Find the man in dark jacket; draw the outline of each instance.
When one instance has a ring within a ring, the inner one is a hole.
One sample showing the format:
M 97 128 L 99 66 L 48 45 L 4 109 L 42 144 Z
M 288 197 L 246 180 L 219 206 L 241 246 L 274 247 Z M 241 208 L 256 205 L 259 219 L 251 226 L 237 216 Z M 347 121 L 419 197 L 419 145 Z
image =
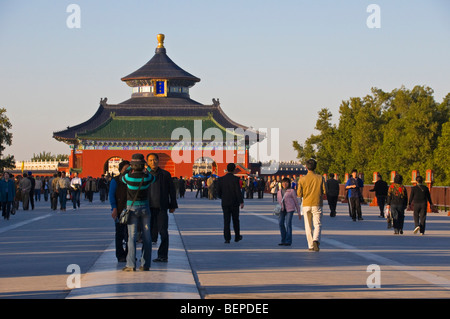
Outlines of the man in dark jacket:
M 330 216 L 335 218 L 336 214 L 336 210 L 339 192 L 339 182 L 335 179 L 334 178 L 334 174 L 330 172 L 329 177 L 329 178 L 326 182 L 326 191 L 327 199 L 330 210 Z
M 219 178 L 218 185 L 218 196 L 222 201 L 222 208 L 224 216 L 224 233 L 225 243 L 230 243 L 231 237 L 230 224 L 232 218 L 233 221 L 233 226 L 235 234 L 235 242 L 242 240 L 242 236 L 240 234 L 239 207 L 239 205 L 241 209 L 245 206 L 240 188 L 239 180 L 240 179 L 233 174 L 236 167 L 234 163 L 229 163 L 227 166 L 227 174 Z
M 109 199 L 111 206 L 112 211 L 111 215 L 115 222 L 115 234 L 116 252 L 116 256 L 119 262 L 126 262 L 126 258 L 128 250 L 126 245 L 124 249 L 124 241 L 126 244 L 128 236 L 127 225 L 119 223 L 118 217 L 119 217 L 121 212 L 126 208 L 127 204 L 127 188 L 126 184 L 122 180 L 123 176 L 130 165 L 130 161 L 124 160 L 119 165 L 119 170 L 120 174 L 114 177 L 111 181 L 109 192 Z
M 424 235 L 425 229 L 426 219 L 428 204 L 429 203 L 431 208 L 433 205 L 428 187 L 422 185 L 423 181 L 423 177 L 418 175 L 416 179 L 417 185 L 412 187 L 409 201 L 409 206 L 413 205 L 414 214 L 413 212 L 415 227 L 414 231 L 415 235 L 419 230 L 421 235 Z
M 178 207 L 176 197 L 176 191 L 171 174 L 167 171 L 159 167 L 159 156 L 155 152 L 148 155 L 148 164 L 152 171 L 152 173 L 156 179 L 154 183 L 149 188 L 149 203 L 151 214 L 151 223 L 150 225 L 152 238 L 152 242 L 156 243 L 159 234 L 161 238 L 161 242 L 158 251 L 158 257 L 152 261 L 157 262 L 167 262 L 168 260 L 169 239 L 168 228 L 168 212 L 173 213 Z
M 369 191 L 373 192 L 374 191 L 377 199 L 377 203 L 379 207 L 380 213 L 380 218 L 384 218 L 384 208 L 386 201 L 386 197 L 388 192 L 388 188 L 389 188 L 387 184 L 382 178 L 381 174 L 377 174 L 377 181 L 374 186 L 375 187 Z

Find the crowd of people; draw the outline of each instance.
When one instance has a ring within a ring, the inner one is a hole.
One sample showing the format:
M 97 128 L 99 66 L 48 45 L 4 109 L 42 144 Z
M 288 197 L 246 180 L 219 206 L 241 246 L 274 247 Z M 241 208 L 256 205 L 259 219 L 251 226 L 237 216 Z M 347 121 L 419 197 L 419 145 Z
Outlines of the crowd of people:
M 196 190 L 196 198 L 218 199 L 218 176 L 210 173 L 207 173 L 205 177 L 194 177 L 190 179 L 185 179 L 186 187 L 192 191 Z M 264 198 L 264 192 L 269 189 L 269 184 L 267 178 L 247 176 L 249 177 L 240 177 L 238 181 L 239 181 L 239 188 L 242 195 L 245 199 L 252 199 L 256 196 L 260 199 Z
M 256 192 L 258 198 L 264 198 L 264 192 L 270 193 L 279 206 L 274 214 L 278 216 L 281 239 L 280 246 L 290 246 L 292 242 L 292 220 L 295 212 L 304 221 L 306 237 L 309 251 L 319 251 L 320 240 L 322 228 L 323 202 L 325 195 L 330 209 L 330 216 L 335 217 L 340 188 L 339 183 L 331 173 L 327 180 L 321 175 L 315 173 L 316 161 L 312 159 L 306 162 L 307 174 L 298 179 L 284 177 L 280 180 L 250 177 L 240 177 L 234 176 L 235 165 L 231 163 L 227 166 L 227 174 L 221 177 L 210 174 L 206 177 L 192 178 L 172 177 L 170 173 L 159 167 L 159 159 L 157 154 L 149 154 L 147 163 L 142 154 L 134 154 L 131 161 L 122 161 L 119 166 L 120 174 L 116 176 L 104 175 L 98 178 L 80 178 L 76 172 L 70 177 L 64 172 L 55 173 L 52 177 L 33 176 L 31 172 L 13 176 L 6 172 L 0 176 L 0 200 L 2 204 L 2 215 L 6 221 L 18 210 L 21 202 L 23 210 L 34 209 L 36 201 L 40 201 L 42 196 L 45 201 L 49 201 L 52 210 L 65 211 L 68 199 L 72 202 L 73 210 L 81 209 L 80 199 L 83 193 L 86 201 L 93 202 L 93 193 L 99 192 L 100 202 L 109 201 L 116 228 L 116 256 L 119 262 L 127 262 L 124 271 L 136 271 L 136 241 L 144 243 L 140 270 L 148 271 L 150 267 L 152 245 L 156 244 L 159 237 L 161 242 L 155 262 L 167 262 L 169 245 L 168 224 L 168 212 L 172 213 L 178 208 L 177 199 L 185 196 L 186 189 L 196 190 L 196 198 L 220 199 L 224 218 L 224 233 L 225 243 L 230 243 L 232 222 L 236 242 L 243 239 L 240 230 L 239 212 L 244 206 L 244 199 L 253 199 Z M 387 219 L 388 228 L 394 228 L 394 234 L 403 234 L 405 212 L 407 208 L 413 211 L 415 227 L 412 232 L 424 235 L 428 203 L 433 206 L 428 187 L 424 186 L 422 176 L 417 176 L 416 185 L 412 187 L 409 195 L 404 185 L 402 176 L 397 174 L 390 186 L 378 174 L 376 183 L 370 191 L 374 192 L 380 212 L 379 217 Z M 354 169 L 345 184 L 345 199 L 348 204 L 349 215 L 353 221 L 363 221 L 361 205 L 364 201 L 362 194 L 364 183 L 358 175 L 358 170 Z M 125 210 L 130 210 L 130 220 L 124 224 L 120 223 L 120 213 Z
M 334 174 L 330 174 L 329 179 L 325 180 L 322 176 L 314 173 L 316 164 L 314 160 L 310 160 L 305 164 L 309 172 L 296 183 L 285 177 L 281 182 L 273 181 L 271 185 L 271 192 L 277 200 L 278 204 L 283 206 L 281 212 L 277 214 L 279 218 L 279 226 L 282 239 L 280 245 L 290 245 L 292 241 L 292 215 L 298 211 L 300 219 L 304 214 L 305 230 L 310 250 L 319 251 L 323 199 L 325 195 L 330 209 L 330 216 L 335 218 L 337 205 L 340 189 L 339 182 L 334 178 Z M 430 192 L 427 186 L 423 185 L 423 177 L 417 176 L 416 185 L 412 187 L 409 195 L 403 183 L 403 177 L 398 173 L 394 178 L 393 183 L 389 186 L 382 178 L 382 174 L 377 174 L 377 180 L 370 192 L 374 192 L 380 212 L 379 218 L 387 218 L 387 229 L 394 228 L 394 235 L 403 234 L 405 210 L 413 210 L 414 229 L 412 233 L 424 235 L 428 205 L 433 208 Z M 358 175 L 357 169 L 353 169 L 351 175 L 345 183 L 344 201 L 348 203 L 349 216 L 354 222 L 363 220 L 361 205 L 365 202 L 362 191 L 364 186 L 363 180 Z M 302 211 L 298 205 L 299 200 L 302 205 Z M 296 187 L 297 197 L 293 195 Z
M 81 179 L 75 171 L 70 178 L 65 172 L 58 172 L 53 174 L 53 176 L 35 176 L 30 172 L 19 174 L 14 176 L 8 172 L 0 173 L 0 200 L 2 204 L 2 215 L 5 220 L 9 220 L 11 216 L 15 214 L 20 207 L 24 210 L 35 210 L 35 203 L 42 200 L 49 203 L 52 210 L 57 211 L 59 205 L 59 211 L 66 211 L 68 201 L 72 203 L 73 210 L 81 209 L 81 198 L 84 193 L 84 199 L 90 202 L 93 202 L 93 194 L 98 192 L 100 195 L 100 201 L 105 202 L 108 198 L 108 191 L 111 178 L 109 175 L 103 175 L 98 178 L 89 177 Z

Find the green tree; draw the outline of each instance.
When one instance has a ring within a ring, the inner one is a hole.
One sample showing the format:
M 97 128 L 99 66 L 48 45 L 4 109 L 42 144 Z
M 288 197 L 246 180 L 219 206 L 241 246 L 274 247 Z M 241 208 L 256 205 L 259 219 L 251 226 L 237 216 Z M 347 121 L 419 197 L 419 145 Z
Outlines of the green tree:
M 304 162 L 309 159 L 312 158 L 316 159 L 318 164 L 316 171 L 319 173 L 327 172 L 332 161 L 331 158 L 333 155 L 333 146 L 332 142 L 334 139 L 333 135 L 335 134 L 335 127 L 331 124 L 332 116 L 331 112 L 328 109 L 324 108 L 319 111 L 319 116 L 315 128 L 320 134 L 315 135 L 313 134 L 305 140 L 304 146 L 296 141 L 293 142 L 293 146 L 297 153 L 300 160 Z
M 40 161 L 53 161 L 55 158 L 55 156 L 50 153 L 52 152 L 48 152 L 44 151 L 36 155 L 37 154 L 33 153 L 33 157 L 32 157 L 31 161 L 35 162 Z
M 58 154 L 55 156 L 55 160 L 58 161 L 68 161 L 69 159 L 69 155 L 65 154 Z
M 33 153 L 32 161 L 65 161 L 69 159 L 69 156 L 65 154 L 60 154 L 54 155 L 49 152 L 43 151 L 36 155 L 37 154 Z
M 437 146 L 433 153 L 433 157 L 435 174 L 434 173 L 436 184 L 439 185 L 450 185 L 450 121 L 450 92 L 444 99 L 440 106 L 441 113 L 444 118 L 446 117 L 447 121 L 442 126 L 441 134 L 437 141 Z
M 3 152 L 5 149 L 5 145 L 10 146 L 12 145 L 12 134 L 8 131 L 13 127 L 9 119 L 6 115 L 6 108 L 0 108 L 0 170 L 2 171 L 6 168 L 14 168 L 15 162 L 14 156 L 10 155 L 4 156 Z
M 449 182 L 450 174 L 447 169 L 449 160 L 447 156 L 449 147 L 448 134 L 448 125 L 450 114 L 450 92 L 442 103 L 437 103 L 433 96 L 434 92 L 431 88 L 423 86 L 416 86 L 411 90 L 402 87 L 388 93 L 376 88 L 372 88 L 371 93 L 363 98 L 354 97 L 342 102 L 339 108 L 339 125 L 331 125 L 332 114 L 326 109 L 321 108 L 315 129 L 319 132 L 306 139 L 304 144 L 294 141 L 293 146 L 297 151 L 299 159 L 303 161 L 311 157 L 318 160 L 318 173 L 337 173 L 341 175 L 355 168 L 369 175 L 376 170 L 386 176 L 393 170 L 398 171 L 408 181 L 412 170 L 418 170 L 423 175 L 427 169 L 435 170 L 435 179 L 437 183 Z
M 423 175 L 427 169 L 433 168 L 434 164 L 433 156 L 434 150 L 437 146 L 437 140 L 441 133 L 442 125 L 446 120 L 447 116 L 445 111 L 440 104 L 436 103 L 433 97 L 433 90 L 427 87 L 420 86 L 416 86 L 411 91 L 404 88 L 392 91 L 391 107 L 385 112 L 386 124 L 383 128 L 383 142 L 378 151 L 374 160 L 376 166 L 385 171 L 395 170 L 404 176 L 409 176 L 412 170 L 417 169 Z

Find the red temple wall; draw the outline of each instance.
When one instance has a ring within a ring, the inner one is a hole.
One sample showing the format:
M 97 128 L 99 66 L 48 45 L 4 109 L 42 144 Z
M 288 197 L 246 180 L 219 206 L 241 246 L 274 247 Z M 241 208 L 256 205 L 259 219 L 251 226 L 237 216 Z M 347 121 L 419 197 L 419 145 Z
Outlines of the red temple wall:
M 99 177 L 105 172 L 105 165 L 110 158 L 117 157 L 127 160 L 131 160 L 132 155 L 136 153 L 142 153 L 146 159 L 150 153 L 158 153 L 160 160 L 160 167 L 170 172 L 172 176 L 181 177 L 191 177 L 193 172 L 193 165 L 200 155 L 201 157 L 201 152 L 189 151 L 191 153 L 182 158 L 186 160 L 180 163 L 176 163 L 171 159 L 172 151 L 170 150 L 82 150 L 84 151 L 79 151 L 75 154 L 76 160 L 74 160 L 74 155 L 72 150 L 69 162 L 69 168 L 81 168 L 82 172 L 78 175 L 81 177 L 88 177 L 86 176 Z M 217 153 L 224 156 L 222 160 L 220 156 L 213 157 L 216 163 L 216 169 L 214 169 L 213 173 L 221 176 L 225 174 L 226 167 L 228 163 L 226 160 L 232 158 L 236 159 L 236 151 L 223 151 L 223 153 Z M 248 165 L 248 157 L 246 151 L 244 164 L 247 168 Z M 209 152 L 204 154 L 204 157 L 206 154 L 210 155 Z

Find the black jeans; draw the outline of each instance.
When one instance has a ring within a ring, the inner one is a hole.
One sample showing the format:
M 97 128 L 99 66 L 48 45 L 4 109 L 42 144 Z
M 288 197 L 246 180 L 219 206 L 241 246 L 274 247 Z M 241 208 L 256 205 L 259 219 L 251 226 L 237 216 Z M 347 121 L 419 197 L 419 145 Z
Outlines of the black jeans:
M 128 230 L 127 225 L 121 224 L 120 223 L 116 221 L 115 224 L 115 239 L 116 253 L 116 257 L 118 260 L 122 259 L 126 259 L 128 251 L 128 245 L 126 244 L 128 241 Z
M 336 210 L 338 198 L 338 196 L 335 196 L 327 195 L 328 204 L 330 209 L 330 216 L 334 217 L 335 215 L 336 217 Z
M 230 227 L 231 219 L 233 222 L 233 227 L 236 239 L 240 236 L 240 231 L 239 210 L 239 206 L 222 206 L 223 213 L 224 219 L 224 237 L 226 241 L 232 240 L 231 239 L 231 232 Z
M 384 217 L 384 209 L 386 200 L 386 196 L 377 196 L 377 202 L 380 212 L 380 216 Z
M 2 203 L 2 215 L 4 218 L 9 220 L 13 201 L 5 201 L 3 202 Z
M 425 228 L 427 211 L 427 202 L 423 203 L 414 203 L 414 219 L 415 227 L 419 227 L 420 229 L 420 233 L 424 233 L 425 232 Z
M 396 205 L 391 205 L 391 208 L 390 206 L 393 222 L 393 226 L 395 230 L 403 230 L 404 221 L 405 215 L 405 208 L 404 206 Z
M 350 197 L 349 200 L 351 211 L 351 216 L 353 220 L 357 220 L 356 219 L 357 216 L 359 220 L 362 217 L 361 206 L 359 197 Z
M 168 258 L 169 241 L 168 226 L 168 214 L 167 210 L 163 210 L 159 208 L 154 208 L 150 207 L 151 215 L 150 225 L 152 242 L 156 242 L 158 238 L 158 233 L 161 238 L 161 242 L 158 251 L 158 258 Z

